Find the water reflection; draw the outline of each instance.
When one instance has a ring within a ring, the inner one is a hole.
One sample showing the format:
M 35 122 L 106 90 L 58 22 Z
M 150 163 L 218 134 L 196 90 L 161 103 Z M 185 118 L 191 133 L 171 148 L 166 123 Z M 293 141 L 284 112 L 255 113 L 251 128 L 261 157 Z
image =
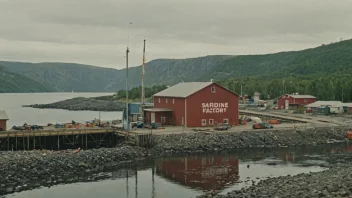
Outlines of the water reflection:
M 196 188 L 204 191 L 217 190 L 223 190 L 226 185 L 230 185 L 236 183 L 239 178 L 239 160 L 234 156 L 224 155 L 226 156 L 196 156 L 179 158 L 163 159 L 156 160 L 156 171 L 157 175 L 172 181 L 191 188 Z
M 329 164 L 339 162 L 343 160 L 351 161 L 352 144 L 346 143 L 341 144 L 290 148 L 270 149 L 247 149 L 230 152 L 214 154 L 163 158 L 155 159 L 151 158 L 124 164 L 104 170 L 108 177 L 102 177 L 100 182 L 84 183 L 79 183 L 64 185 L 58 185 L 50 188 L 45 188 L 13 194 L 11 197 L 19 198 L 38 197 L 44 197 L 57 198 L 66 197 L 89 198 L 101 197 L 108 198 L 112 197 L 141 198 L 170 197 L 170 198 L 189 197 L 193 197 L 211 191 L 217 192 L 222 194 L 251 184 L 267 177 L 273 177 L 291 174 L 291 175 L 324 170 Z M 83 182 L 88 177 L 79 177 L 80 179 L 72 182 Z M 65 180 L 64 183 L 70 183 Z

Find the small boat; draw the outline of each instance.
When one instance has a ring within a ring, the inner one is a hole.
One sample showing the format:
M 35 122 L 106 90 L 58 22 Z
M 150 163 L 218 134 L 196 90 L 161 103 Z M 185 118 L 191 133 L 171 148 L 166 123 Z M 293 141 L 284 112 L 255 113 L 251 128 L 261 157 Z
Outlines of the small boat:
M 351 140 L 352 140 L 352 129 L 349 129 L 346 134 L 347 138 Z

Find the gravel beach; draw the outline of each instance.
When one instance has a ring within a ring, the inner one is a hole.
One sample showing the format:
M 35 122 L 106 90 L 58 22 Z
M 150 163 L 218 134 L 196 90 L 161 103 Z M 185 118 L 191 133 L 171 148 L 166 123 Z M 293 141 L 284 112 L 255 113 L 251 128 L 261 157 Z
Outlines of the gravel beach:
M 104 168 L 108 168 L 124 161 L 128 161 L 146 157 L 148 156 L 148 152 L 141 148 L 135 147 L 124 146 L 116 148 L 106 148 L 87 150 L 78 152 L 74 150 L 60 151 L 53 152 L 49 151 L 28 151 L 2 152 L 0 155 L 0 194 L 11 193 L 15 191 L 19 191 L 24 187 L 30 185 L 30 183 L 51 183 L 55 181 L 70 179 L 74 178 L 78 173 L 94 173 L 101 172 Z
M 218 198 L 245 198 L 256 197 L 279 198 L 299 197 L 306 198 L 331 197 L 352 197 L 352 164 L 339 164 L 331 168 L 321 172 L 305 174 L 300 174 L 293 176 L 283 176 L 259 181 L 259 183 L 248 188 L 244 188 L 240 190 L 230 192 L 226 195 L 206 195 L 198 196 L 198 198 L 207 198 L 211 197 Z
M 232 149 L 257 148 L 261 148 L 265 147 L 270 148 L 278 147 L 295 146 L 310 145 L 332 143 L 346 140 L 346 135 L 347 127 L 329 127 L 327 128 L 312 128 L 301 130 L 296 130 L 292 129 L 288 130 L 276 130 L 254 131 L 231 133 L 230 132 L 207 134 L 203 133 L 185 134 L 180 134 L 160 136 L 156 136 L 156 144 L 151 151 L 154 156 L 164 156 L 182 154 L 193 153 L 214 152 Z

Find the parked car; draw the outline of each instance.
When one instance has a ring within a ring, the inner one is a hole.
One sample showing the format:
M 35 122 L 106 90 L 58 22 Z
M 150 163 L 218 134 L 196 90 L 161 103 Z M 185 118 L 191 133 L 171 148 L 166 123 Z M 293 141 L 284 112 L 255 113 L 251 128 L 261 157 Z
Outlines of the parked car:
M 253 129 L 266 129 L 275 128 L 273 126 L 266 122 L 261 122 L 263 123 L 257 123 L 253 124 Z

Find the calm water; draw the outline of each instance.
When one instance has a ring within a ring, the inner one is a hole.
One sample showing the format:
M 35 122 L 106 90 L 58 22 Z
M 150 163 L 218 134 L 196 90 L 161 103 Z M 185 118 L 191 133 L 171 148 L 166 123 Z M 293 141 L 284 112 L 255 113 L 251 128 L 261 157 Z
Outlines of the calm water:
M 91 111 L 72 111 L 52 109 L 37 109 L 26 107 L 21 107 L 22 105 L 35 104 L 42 104 L 55 102 L 76 97 L 90 97 L 106 95 L 110 95 L 113 93 L 14 93 L 0 93 L 0 109 L 6 110 L 7 113 L 10 119 L 8 123 L 8 128 L 10 128 L 14 125 L 21 125 L 25 123 L 32 124 L 45 125 L 49 123 L 56 123 L 71 122 L 73 119 L 77 122 L 83 122 L 87 121 L 92 120 L 99 117 L 99 112 Z M 101 112 L 101 120 L 112 120 L 121 119 L 123 113 L 119 112 Z
M 105 198 L 161 198 L 165 197 L 169 198 L 194 197 L 210 191 L 215 190 L 223 194 L 235 189 L 239 189 L 252 183 L 251 179 L 256 181 L 270 177 L 319 171 L 324 170 L 322 165 L 327 166 L 338 161 L 351 159 L 352 145 L 345 144 L 340 144 L 324 146 L 297 148 L 269 149 L 254 149 L 237 151 L 213 155 L 197 155 L 185 157 L 181 157 L 150 159 L 144 160 L 123 165 L 123 167 L 109 172 L 111 178 L 97 182 L 69 184 L 54 186 L 50 188 L 45 187 L 30 191 L 26 191 L 10 195 L 7 197 L 22 198 L 30 198 L 34 197 L 53 198 L 71 197 L 80 198 L 94 198 L 98 197 Z

